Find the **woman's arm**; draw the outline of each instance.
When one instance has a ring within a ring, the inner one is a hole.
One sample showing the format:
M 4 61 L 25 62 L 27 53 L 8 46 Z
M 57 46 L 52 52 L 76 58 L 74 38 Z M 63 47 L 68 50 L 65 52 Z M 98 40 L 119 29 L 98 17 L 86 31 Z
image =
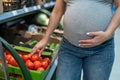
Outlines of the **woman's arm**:
M 43 39 L 39 41 L 34 47 L 31 52 L 31 56 L 33 54 L 39 49 L 41 50 L 41 53 L 43 51 L 48 41 L 50 36 L 54 30 L 58 25 L 59 21 L 60 23 L 61 18 L 65 11 L 65 5 L 66 5 L 64 1 L 65 0 L 56 0 L 56 3 L 54 8 L 51 14 L 48 26 L 45 34 L 43 38 L 41 38 Z
M 58 25 L 59 21 L 60 23 L 61 18 L 65 11 L 65 4 L 64 0 L 56 0 L 56 3 L 54 8 L 51 14 L 49 22 L 46 33 L 44 37 L 47 41 L 54 30 Z
M 109 36 L 114 33 L 114 32 L 116 29 L 120 24 L 120 0 L 114 0 L 116 6 L 116 10 L 114 14 L 108 27 L 106 31 L 108 33 L 108 37 Z

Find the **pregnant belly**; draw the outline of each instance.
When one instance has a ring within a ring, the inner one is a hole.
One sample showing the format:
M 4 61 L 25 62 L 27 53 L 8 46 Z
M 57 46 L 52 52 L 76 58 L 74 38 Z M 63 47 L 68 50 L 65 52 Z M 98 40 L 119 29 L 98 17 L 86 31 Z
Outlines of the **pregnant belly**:
M 111 8 L 107 6 L 104 6 L 98 5 L 92 4 L 94 5 L 90 5 L 88 8 L 85 4 L 83 7 L 83 4 L 80 8 L 80 6 L 76 8 L 73 4 L 72 8 L 71 6 L 67 7 L 67 9 L 65 13 L 64 20 L 64 37 L 66 38 L 72 43 L 76 45 L 78 45 L 78 41 L 82 39 L 87 39 L 92 37 L 87 36 L 86 33 L 89 32 L 101 31 L 105 31 L 108 26 L 112 16 Z M 97 6 L 98 7 L 94 7 L 96 6 L 97 5 Z

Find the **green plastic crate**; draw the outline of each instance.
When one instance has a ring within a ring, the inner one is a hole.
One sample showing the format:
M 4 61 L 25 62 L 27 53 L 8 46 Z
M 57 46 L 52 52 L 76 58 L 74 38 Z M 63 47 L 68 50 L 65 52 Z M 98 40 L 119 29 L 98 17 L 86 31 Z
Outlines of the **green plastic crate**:
M 23 74 L 22 73 L 19 67 L 17 67 L 9 65 L 8 67 L 8 71 L 10 76 L 10 80 L 24 80 Z M 44 79 L 47 74 L 49 70 L 49 65 L 48 67 L 45 71 L 41 71 L 29 70 L 30 72 L 30 74 L 32 78 L 32 80 L 44 80 Z
M 1 78 L 5 78 L 5 77 L 2 64 L 1 65 L 1 60 L 0 62 L 0 80 L 1 80 Z

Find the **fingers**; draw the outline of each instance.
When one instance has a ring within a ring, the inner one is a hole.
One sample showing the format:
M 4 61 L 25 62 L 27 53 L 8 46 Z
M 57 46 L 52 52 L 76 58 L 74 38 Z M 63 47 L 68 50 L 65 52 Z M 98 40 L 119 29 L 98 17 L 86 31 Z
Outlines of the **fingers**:
M 93 46 L 93 42 L 92 44 L 91 40 L 83 40 L 82 42 L 81 40 L 79 46 L 82 47 L 89 47 Z
M 98 35 L 104 31 L 97 31 L 95 32 L 87 32 L 86 35 L 93 37 Z
M 31 52 L 30 54 L 31 56 L 35 53 L 37 52 L 39 55 L 40 57 L 41 55 L 41 54 L 44 50 L 44 48 L 38 49 L 40 48 L 34 47 Z
M 85 34 L 94 38 L 81 40 L 79 42 L 79 46 L 84 47 L 89 47 L 93 46 L 91 47 L 101 44 L 104 40 L 104 38 L 103 31 L 99 31 L 95 32 L 89 32 Z
M 85 34 L 94 38 L 81 40 L 79 42 L 79 46 L 82 47 L 89 47 L 94 45 L 94 40 L 97 35 L 97 32 L 89 32 Z
M 31 52 L 30 54 L 32 55 L 39 49 L 36 47 L 34 47 Z
M 39 56 L 41 56 L 42 51 L 43 53 L 44 48 L 42 48 L 39 53 Z
M 80 40 L 79 43 L 91 43 L 92 41 L 92 39 L 88 39 L 84 40 Z
M 94 38 L 92 39 L 80 40 L 79 42 L 79 46 L 82 47 L 90 47 L 94 45 Z
M 90 32 L 86 33 L 87 36 L 91 36 L 92 37 L 96 36 L 96 33 L 94 32 Z

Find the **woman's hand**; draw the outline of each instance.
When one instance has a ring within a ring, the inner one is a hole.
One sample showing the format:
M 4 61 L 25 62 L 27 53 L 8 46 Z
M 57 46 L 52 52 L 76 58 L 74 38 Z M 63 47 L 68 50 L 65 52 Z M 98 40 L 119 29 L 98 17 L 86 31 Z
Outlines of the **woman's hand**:
M 79 42 L 79 46 L 82 47 L 87 47 L 85 48 L 89 47 L 93 47 L 99 45 L 105 41 L 110 37 L 107 32 L 99 31 L 95 32 L 88 32 L 87 35 L 92 37 L 94 38 L 84 40 L 80 40 Z
M 33 48 L 31 52 L 31 56 L 32 55 L 39 49 L 40 49 L 40 51 L 39 55 L 40 57 L 43 50 L 44 50 L 47 43 L 47 39 L 46 41 L 44 38 L 36 44 Z

